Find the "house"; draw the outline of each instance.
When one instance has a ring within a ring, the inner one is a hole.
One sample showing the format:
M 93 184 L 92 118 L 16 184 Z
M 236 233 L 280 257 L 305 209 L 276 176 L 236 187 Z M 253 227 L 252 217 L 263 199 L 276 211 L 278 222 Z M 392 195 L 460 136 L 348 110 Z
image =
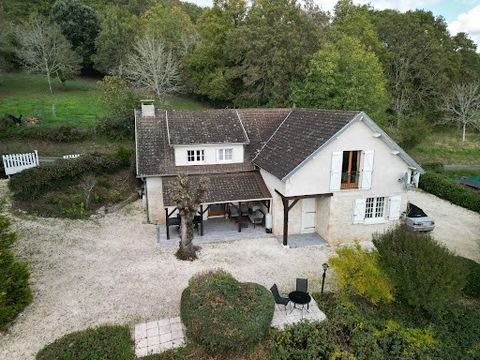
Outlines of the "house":
M 406 192 L 417 185 L 423 169 L 363 112 L 343 111 L 329 111 L 313 109 L 232 109 L 189 111 L 155 109 L 153 103 L 143 102 L 141 110 L 136 111 L 137 176 L 145 183 L 145 201 L 149 223 L 167 224 L 177 211 L 172 197 L 177 174 L 186 173 L 194 183 L 201 175 L 210 179 L 207 193 L 199 211 L 202 221 L 215 217 L 224 217 L 229 208 L 255 204 L 271 221 L 273 235 L 283 236 L 283 244 L 288 246 L 288 235 L 314 232 L 330 243 L 350 242 L 355 239 L 369 239 L 374 232 L 383 230 L 399 219 L 402 211 L 406 208 Z

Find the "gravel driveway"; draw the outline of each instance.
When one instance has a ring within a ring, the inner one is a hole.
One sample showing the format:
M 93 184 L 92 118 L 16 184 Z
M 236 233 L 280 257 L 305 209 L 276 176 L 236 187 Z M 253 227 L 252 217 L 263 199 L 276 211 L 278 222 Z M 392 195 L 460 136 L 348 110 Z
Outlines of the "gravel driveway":
M 455 205 L 428 193 L 420 191 L 408 192 L 408 197 L 410 201 L 421 208 L 430 216 L 434 218 L 436 227 L 432 233 L 434 237 L 459 255 L 473 259 L 480 262 L 480 214 Z
M 108 323 L 126 323 L 132 325 L 138 322 L 158 319 L 178 313 L 181 292 L 187 285 L 188 279 L 197 272 L 217 268 L 224 268 L 242 281 L 254 281 L 269 287 L 275 282 L 285 291 L 293 287 L 295 277 L 304 276 L 310 278 L 310 286 L 318 289 L 321 270 L 321 265 L 332 251 L 330 247 L 323 246 L 295 249 L 285 249 L 273 238 L 252 239 L 235 242 L 206 245 L 202 249 L 198 260 L 193 262 L 181 262 L 173 256 L 175 249 L 158 248 L 155 244 L 155 226 L 142 224 L 143 216 L 138 202 L 118 212 L 98 221 L 73 221 L 54 219 L 18 219 L 16 223 L 19 234 L 16 253 L 30 264 L 32 274 L 33 302 L 18 318 L 7 334 L 0 339 L 0 359 L 30 359 L 46 344 L 67 333 L 94 325 Z

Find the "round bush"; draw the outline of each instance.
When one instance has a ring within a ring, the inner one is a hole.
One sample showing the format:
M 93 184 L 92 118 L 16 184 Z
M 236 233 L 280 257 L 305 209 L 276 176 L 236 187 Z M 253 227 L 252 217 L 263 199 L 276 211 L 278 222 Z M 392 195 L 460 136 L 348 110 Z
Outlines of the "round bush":
M 36 360 L 130 360 L 134 358 L 130 332 L 127 326 L 102 326 L 68 334 L 43 348 L 36 356 Z
M 459 256 L 456 256 L 460 266 L 464 266 L 467 270 L 467 279 L 465 287 L 463 289 L 463 294 L 473 297 L 480 298 L 480 264 L 470 259 Z
M 268 332 L 273 317 L 274 303 L 271 293 L 261 285 L 253 283 L 241 283 L 224 271 L 206 273 L 195 276 L 189 281 L 189 286 L 182 292 L 181 307 L 181 318 L 187 329 L 187 334 L 190 339 L 205 347 L 208 352 L 225 353 L 237 352 L 248 348 L 264 339 Z

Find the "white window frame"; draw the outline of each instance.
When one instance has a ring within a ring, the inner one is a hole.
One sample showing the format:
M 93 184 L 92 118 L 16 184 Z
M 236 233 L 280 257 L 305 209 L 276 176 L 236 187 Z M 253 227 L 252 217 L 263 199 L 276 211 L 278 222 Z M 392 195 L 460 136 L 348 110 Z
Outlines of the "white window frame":
M 233 148 L 222 148 L 217 150 L 217 161 L 220 162 L 233 162 Z M 230 155 L 228 159 L 227 158 L 227 152 Z
M 190 149 L 186 151 L 187 157 L 187 163 L 191 164 L 198 163 L 204 163 L 205 161 L 205 150 L 203 149 Z M 193 158 L 193 159 L 190 158 L 194 157 Z
M 387 197 L 383 196 L 377 196 L 375 197 L 367 197 L 365 204 L 365 210 L 364 223 L 379 223 L 386 222 L 386 209 Z

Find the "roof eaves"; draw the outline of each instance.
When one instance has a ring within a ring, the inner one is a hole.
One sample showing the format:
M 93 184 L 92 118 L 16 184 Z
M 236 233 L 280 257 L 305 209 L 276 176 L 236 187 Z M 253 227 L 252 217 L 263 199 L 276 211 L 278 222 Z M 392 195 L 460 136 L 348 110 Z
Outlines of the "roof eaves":
M 252 162 L 255 162 L 255 160 L 261 153 L 266 146 L 277 132 L 281 127 L 284 123 L 289 117 L 293 111 L 294 110 L 290 110 L 289 112 L 272 134 L 266 142 L 265 142 L 260 150 L 252 160 Z
M 135 124 L 134 122 L 135 128 L 135 149 L 136 169 L 136 173 L 138 177 L 139 175 L 139 153 L 137 135 L 138 131 L 137 126 L 137 113 L 135 109 L 134 110 L 134 116 Z
M 363 120 L 366 125 L 372 129 L 372 130 L 381 134 L 380 138 L 393 150 L 398 151 L 398 155 L 409 165 L 413 167 L 418 170 L 421 174 L 425 174 L 425 170 L 409 155 L 383 130 L 365 113 L 361 112 L 362 118 L 359 120 Z
M 363 113 L 359 112 L 346 124 L 338 131 L 333 135 L 324 143 L 311 154 L 307 157 L 299 164 L 292 170 L 280 180 L 285 181 L 300 169 L 306 163 L 311 159 L 315 157 L 321 150 L 333 141 L 337 137 L 341 134 L 353 123 L 359 120 L 362 114 Z

